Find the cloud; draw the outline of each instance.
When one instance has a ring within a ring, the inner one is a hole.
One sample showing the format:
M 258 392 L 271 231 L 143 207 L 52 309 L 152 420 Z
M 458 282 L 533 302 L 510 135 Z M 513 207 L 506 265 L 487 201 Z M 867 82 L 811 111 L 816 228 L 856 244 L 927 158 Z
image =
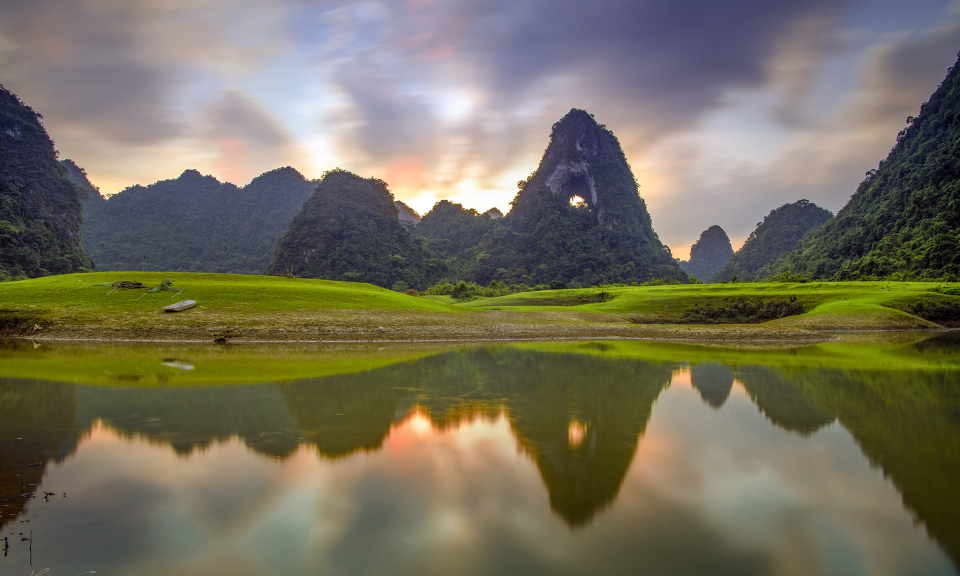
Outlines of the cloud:
M 0 0 L 0 80 L 45 116 L 45 124 L 64 154 L 77 160 L 107 192 L 176 175 L 191 166 L 240 183 L 262 169 L 305 164 L 313 177 L 336 164 L 364 175 L 385 177 L 399 197 L 425 209 L 441 198 L 453 198 L 475 208 L 506 207 L 516 191 L 514 183 L 535 169 L 553 124 L 572 107 L 587 109 L 616 133 L 636 170 L 660 236 L 673 245 L 717 222 L 734 238 L 747 236 L 760 212 L 803 196 L 836 209 L 862 175 L 882 157 L 907 114 L 914 114 L 956 49 L 956 33 L 944 30 L 884 37 L 860 58 L 853 93 L 836 89 L 824 100 L 822 85 L 848 83 L 848 78 L 825 78 L 824 68 L 864 49 L 848 37 L 906 26 L 954 16 L 935 15 L 937 1 L 924 2 L 922 8 L 887 5 L 875 10 L 861 0 L 643 0 L 525 0 L 312 0 L 157 2 L 150 0 Z M 727 113 L 726 133 L 710 122 Z
M 0 30 L 9 45 L 3 64 L 5 76 L 9 75 L 13 89 L 48 118 L 48 124 L 83 132 L 89 137 L 101 138 L 124 144 L 146 144 L 172 137 L 180 130 L 177 121 L 168 114 L 167 101 L 170 91 L 173 69 L 154 58 L 143 58 L 138 34 L 143 20 L 143 10 L 134 3 L 116 6 L 109 10 L 87 9 L 82 3 L 41 1 L 3 4 Z
M 213 164 L 219 178 L 239 185 L 246 183 L 258 174 L 277 167 L 290 164 L 300 156 L 296 144 L 265 110 L 244 93 L 234 90 L 225 90 L 203 108 L 201 123 L 205 126 L 204 136 L 217 146 L 220 154 Z
M 315 34 L 324 40 L 316 65 L 329 80 L 328 91 L 342 95 L 341 104 L 329 112 L 326 122 L 343 151 L 364 171 L 382 173 L 412 155 L 421 159 L 424 185 L 436 199 L 453 196 L 468 179 L 472 190 L 506 189 L 496 193 L 496 203 L 504 207 L 516 191 L 511 183 L 535 169 L 553 123 L 572 107 L 586 108 L 615 131 L 628 151 L 641 154 L 660 139 L 693 126 L 701 116 L 721 104 L 727 89 L 759 87 L 769 80 L 768 59 L 780 49 L 785 37 L 795 38 L 812 29 L 831 31 L 845 2 L 818 0 L 806 2 L 743 0 L 721 3 L 704 0 L 654 0 L 642 3 L 605 0 L 589 3 L 562 0 L 515 2 L 504 0 L 467 0 L 456 2 L 420 0 L 413 2 L 367 2 L 349 5 L 324 4 L 316 19 L 323 30 Z M 803 44 L 811 62 L 822 56 L 821 35 Z M 450 101 L 467 102 L 464 114 L 448 114 Z M 486 196 L 474 202 L 485 207 Z
M 727 231 L 736 248 L 771 209 L 805 198 L 835 212 L 844 206 L 866 173 L 887 156 L 908 115 L 916 115 L 956 60 L 956 51 L 960 44 L 960 20 L 927 31 L 886 35 L 867 48 L 854 63 L 852 85 L 834 107 L 816 118 L 790 122 L 786 141 L 767 162 L 748 161 L 745 153 L 738 162 L 703 149 L 704 134 L 695 132 L 673 139 L 657 149 L 648 161 L 658 163 L 675 177 L 663 186 L 664 194 L 653 202 L 660 217 L 654 221 L 661 236 L 681 257 L 702 229 L 718 223 Z M 774 120 L 781 120 L 782 101 L 774 106 Z M 781 90 L 774 81 L 769 90 Z M 750 133 L 751 126 L 744 126 L 742 131 Z

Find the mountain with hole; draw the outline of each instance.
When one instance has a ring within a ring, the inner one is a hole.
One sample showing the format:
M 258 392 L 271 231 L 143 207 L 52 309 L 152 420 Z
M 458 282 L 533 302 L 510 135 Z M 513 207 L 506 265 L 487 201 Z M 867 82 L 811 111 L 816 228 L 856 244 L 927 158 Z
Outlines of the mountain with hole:
M 682 281 L 687 277 L 652 228 L 652 222 L 636 181 L 616 136 L 584 110 L 573 109 L 553 126 L 549 143 L 538 167 L 527 180 L 518 183 L 519 189 L 508 215 L 494 221 L 492 227 L 475 246 L 460 252 L 447 262 L 452 277 L 471 280 L 484 285 L 492 281 L 533 285 L 560 281 L 571 287 L 600 284 L 655 280 Z

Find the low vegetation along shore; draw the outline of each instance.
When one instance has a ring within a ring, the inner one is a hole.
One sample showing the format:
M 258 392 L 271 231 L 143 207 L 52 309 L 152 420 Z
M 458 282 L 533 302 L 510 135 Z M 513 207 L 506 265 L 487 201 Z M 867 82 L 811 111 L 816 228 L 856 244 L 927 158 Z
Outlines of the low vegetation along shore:
M 960 285 L 953 283 L 869 282 L 830 282 L 631 286 L 546 290 L 459 302 L 449 297 L 408 295 L 367 284 L 279 277 L 212 274 L 111 272 L 61 275 L 0 284 L 0 332 L 8 338 L 49 339 L 224 342 L 279 341 L 379 341 L 502 340 L 582 338 L 642 338 L 672 340 L 759 341 L 814 341 L 832 338 L 837 331 L 870 330 L 942 330 L 960 325 Z M 150 292 L 145 288 L 115 288 L 110 285 L 124 280 L 155 288 L 167 277 L 179 292 Z M 196 300 L 194 309 L 166 314 L 160 308 L 183 299 Z

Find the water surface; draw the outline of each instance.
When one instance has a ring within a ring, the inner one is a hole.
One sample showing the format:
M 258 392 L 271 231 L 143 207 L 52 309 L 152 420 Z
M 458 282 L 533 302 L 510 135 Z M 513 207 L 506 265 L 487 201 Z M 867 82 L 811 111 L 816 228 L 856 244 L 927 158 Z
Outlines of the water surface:
M 902 335 L 893 341 L 851 341 L 806 347 L 746 350 L 631 342 L 530 343 L 492 346 L 255 348 L 13 345 L 0 350 L 0 537 L 7 537 L 0 574 L 171 574 L 881 574 L 956 574 L 960 555 L 960 343 L 954 335 Z

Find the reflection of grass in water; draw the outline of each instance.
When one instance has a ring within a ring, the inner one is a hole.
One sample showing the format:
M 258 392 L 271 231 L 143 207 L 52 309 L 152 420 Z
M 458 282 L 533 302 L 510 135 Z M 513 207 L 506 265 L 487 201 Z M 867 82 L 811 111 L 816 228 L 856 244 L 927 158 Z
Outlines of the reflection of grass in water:
M 732 365 L 761 364 L 788 370 L 797 369 L 828 368 L 868 370 L 907 369 L 960 371 L 960 355 L 956 343 L 960 343 L 960 334 L 894 333 L 845 337 L 839 340 L 810 345 L 796 345 L 784 347 L 725 347 L 697 344 L 627 340 L 605 341 L 602 347 L 590 342 L 564 341 L 513 344 L 515 346 L 559 353 L 593 354 L 611 358 L 624 358 L 649 361 L 690 362 L 718 362 Z M 936 352 L 931 352 L 931 346 L 936 346 Z
M 37 379 L 117 386 L 213 385 L 287 381 L 367 371 L 456 349 L 477 348 L 475 344 L 428 344 L 230 345 L 226 346 L 161 344 L 141 345 L 44 343 L 35 349 L 31 343 L 14 343 L 0 349 L 0 377 Z M 730 348 L 693 344 L 623 340 L 588 342 L 570 341 L 515 343 L 504 346 L 543 352 L 585 354 L 614 359 L 626 359 L 656 362 L 715 362 L 733 365 L 763 364 L 787 371 L 820 368 L 871 370 L 891 369 L 960 370 L 960 357 L 953 342 L 960 341 L 960 335 L 936 335 L 913 333 L 837 341 L 813 345 L 782 348 Z
M 0 348 L 0 378 L 24 378 L 114 386 L 187 386 L 277 382 L 365 371 L 419 358 L 457 347 L 452 344 L 393 345 L 388 347 L 368 345 L 317 345 L 313 346 L 277 345 L 132 345 L 44 343 L 35 349 L 32 343 L 13 343 Z
M 164 357 L 192 362 L 193 371 L 171 369 L 168 385 L 289 380 L 328 375 L 278 386 L 265 403 L 251 386 L 240 403 L 223 389 L 185 388 L 176 392 L 192 409 L 183 411 L 171 396 L 157 402 L 155 394 L 87 387 L 78 397 L 98 404 L 86 418 L 117 414 L 111 420 L 122 430 L 150 435 L 171 430 L 146 425 L 143 418 L 126 418 L 147 405 L 171 424 L 178 418 L 196 425 L 195 433 L 182 438 L 184 450 L 227 433 L 238 433 L 264 453 L 286 456 L 300 433 L 327 458 L 378 448 L 392 425 L 418 404 L 437 428 L 449 427 L 479 414 L 491 417 L 505 411 L 523 449 L 537 462 L 555 510 L 574 527 L 588 522 L 596 512 L 614 501 L 660 392 L 668 385 L 676 362 L 717 363 L 729 369 L 772 424 L 801 435 L 811 435 L 836 420 L 853 435 L 863 452 L 891 480 L 934 538 L 960 563 L 960 496 L 953 487 L 960 472 L 959 333 L 934 335 L 900 334 L 789 348 L 742 349 L 632 341 L 526 343 L 491 346 L 383 346 L 259 346 L 71 346 L 0 348 L 0 377 L 26 357 L 32 378 L 55 374 L 63 380 L 137 386 L 162 382 L 153 374 L 128 383 L 110 379 L 108 369 L 129 375 L 143 366 L 160 367 Z M 49 383 L 0 385 L 0 407 L 12 422 L 30 412 L 53 420 L 73 410 L 73 395 L 51 395 Z M 259 418 L 260 425 L 289 431 L 288 435 L 262 439 L 256 425 L 244 430 Z M 583 424 L 583 438 L 571 444 L 571 421 Z M 280 396 L 288 413 L 264 414 L 258 411 L 278 411 Z M 33 401 L 23 395 L 28 389 L 37 395 Z M 44 422 L 37 429 L 61 429 Z M 48 444 L 38 444 L 40 455 Z M 63 410 L 48 409 L 62 403 Z

